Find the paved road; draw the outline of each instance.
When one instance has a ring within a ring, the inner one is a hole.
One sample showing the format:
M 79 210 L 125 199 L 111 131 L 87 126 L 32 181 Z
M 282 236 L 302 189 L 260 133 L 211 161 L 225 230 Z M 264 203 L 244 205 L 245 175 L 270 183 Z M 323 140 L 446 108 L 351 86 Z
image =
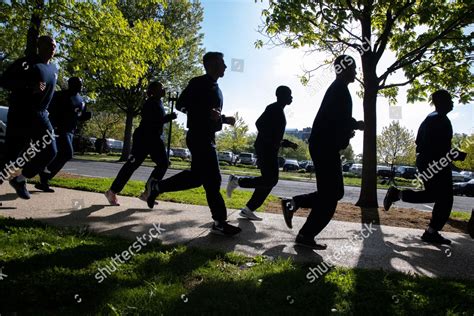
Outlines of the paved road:
M 122 164 L 116 163 L 101 162 L 78 160 L 73 160 L 67 163 L 63 170 L 66 172 L 85 176 L 114 178 Z M 272 190 L 272 194 L 278 196 L 291 196 L 304 193 L 308 193 L 314 191 L 316 187 L 315 182 L 299 181 L 280 180 L 276 187 Z M 461 211 L 470 211 L 474 206 L 474 198 L 455 196 L 454 201 L 453 209 Z M 345 186 L 345 195 L 342 201 L 346 202 L 355 203 L 359 197 L 360 187 Z M 141 167 L 133 174 L 132 179 L 145 181 L 151 172 L 152 167 Z M 426 211 L 431 211 L 433 204 L 409 204 L 397 201 L 396 205 L 402 207 L 408 207 L 415 208 Z M 381 206 L 386 190 L 381 189 L 377 190 L 379 202 Z M 165 178 L 171 176 L 181 170 L 168 169 Z M 227 185 L 228 176 L 223 174 L 222 188 Z

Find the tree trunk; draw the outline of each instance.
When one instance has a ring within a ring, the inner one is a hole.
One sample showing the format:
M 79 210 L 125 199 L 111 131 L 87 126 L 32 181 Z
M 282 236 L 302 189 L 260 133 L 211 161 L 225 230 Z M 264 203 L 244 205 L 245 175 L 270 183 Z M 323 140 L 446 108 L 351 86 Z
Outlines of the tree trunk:
M 25 56 L 33 56 L 37 54 L 37 41 L 39 37 L 39 32 L 41 25 L 42 20 L 41 13 L 44 7 L 44 0 L 35 0 L 35 6 L 30 22 L 30 26 L 27 33 L 27 40 L 25 52 Z
M 124 142 L 122 152 L 119 161 L 125 161 L 129 158 L 131 151 L 131 140 L 132 136 L 133 120 L 135 115 L 133 110 L 129 110 L 126 114 L 126 120 L 124 136 Z
M 376 66 L 367 56 L 362 56 L 362 60 L 364 72 L 364 87 L 365 85 L 363 102 L 364 112 L 364 120 L 365 124 L 363 146 L 363 164 L 361 190 L 360 196 L 356 205 L 361 207 L 370 208 L 374 208 L 378 207 L 377 192 L 377 183 L 376 166 L 377 162 L 376 157 L 376 106 L 378 87 L 376 72 L 375 70 Z

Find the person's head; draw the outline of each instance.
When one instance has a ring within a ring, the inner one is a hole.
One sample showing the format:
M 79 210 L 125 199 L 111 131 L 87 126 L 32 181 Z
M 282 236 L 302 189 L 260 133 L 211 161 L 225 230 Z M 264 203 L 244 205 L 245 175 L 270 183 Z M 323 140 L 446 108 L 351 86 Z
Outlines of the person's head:
M 68 89 L 73 93 L 80 93 L 82 89 L 82 80 L 78 77 L 70 77 L 68 80 Z
M 292 103 L 293 98 L 291 93 L 292 93 L 290 88 L 286 86 L 279 86 L 276 90 L 276 92 L 277 102 L 286 105 L 288 105 Z
M 223 57 L 224 57 L 223 53 L 219 52 L 207 52 L 203 57 L 203 63 L 206 73 L 210 75 L 212 77 L 217 80 L 219 78 L 223 77 L 224 75 L 225 70 L 227 67 L 225 64 Z
M 166 91 L 161 83 L 157 81 L 153 81 L 148 85 L 147 92 L 147 96 L 150 97 L 157 97 L 161 98 L 164 96 L 165 96 Z
M 431 95 L 432 104 L 433 103 L 435 107 L 437 112 L 440 113 L 446 114 L 450 112 L 453 108 L 453 103 L 452 98 L 449 92 L 445 90 L 441 89 L 436 91 Z
M 38 52 L 39 57 L 46 62 L 49 62 L 53 57 L 55 53 L 56 47 L 56 42 L 51 36 L 45 35 L 39 37 L 37 42 Z
M 356 75 L 356 65 L 355 61 L 351 56 L 347 55 L 340 55 L 335 59 L 334 64 L 336 75 L 337 78 L 341 79 L 347 83 L 350 83 L 355 81 Z

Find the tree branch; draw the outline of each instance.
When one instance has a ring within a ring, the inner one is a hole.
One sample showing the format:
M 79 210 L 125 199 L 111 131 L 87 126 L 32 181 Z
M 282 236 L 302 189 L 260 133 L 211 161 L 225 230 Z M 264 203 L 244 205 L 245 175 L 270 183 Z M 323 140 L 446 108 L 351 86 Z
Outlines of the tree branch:
M 462 15 L 454 21 L 443 31 L 439 34 L 428 40 L 422 45 L 418 47 L 407 53 L 396 61 L 389 67 L 387 68 L 386 72 L 379 77 L 379 82 L 385 81 L 389 74 L 410 64 L 416 61 L 421 59 L 423 55 L 430 46 L 437 41 L 443 38 L 459 25 L 462 21 L 466 15 Z
M 355 8 L 352 4 L 351 0 L 346 0 L 346 3 L 352 13 L 356 19 L 360 20 L 360 17 L 359 17 L 361 13 L 359 10 L 355 9 Z
M 415 3 L 415 1 L 409 1 L 404 5 L 393 15 L 391 13 L 390 7 L 387 11 L 387 21 L 383 31 L 379 38 L 375 43 L 374 48 L 376 61 L 378 62 L 382 55 L 385 50 L 386 46 L 388 42 L 389 36 L 393 28 L 395 21 L 401 16 L 403 12 Z
M 384 84 L 379 86 L 378 90 L 380 91 L 384 89 L 387 89 L 395 87 L 403 86 L 413 82 L 416 78 L 432 69 L 433 67 L 437 66 L 442 63 L 440 62 L 436 63 L 431 63 L 430 66 L 418 72 L 414 75 L 413 74 L 412 78 L 404 82 L 400 83 L 391 84 L 387 85 Z
M 322 3 L 321 2 L 319 3 L 320 7 L 321 17 L 327 22 L 332 25 L 338 27 L 340 27 L 351 36 L 356 39 L 362 42 L 364 40 L 358 36 L 354 34 L 345 27 L 336 23 L 331 20 L 326 16 L 325 16 Z M 340 42 L 346 45 L 358 50 L 360 49 L 360 45 L 354 44 L 343 40 L 337 36 L 334 37 Z M 318 25 L 314 23 L 315 22 L 310 19 L 305 19 L 317 28 L 319 26 Z

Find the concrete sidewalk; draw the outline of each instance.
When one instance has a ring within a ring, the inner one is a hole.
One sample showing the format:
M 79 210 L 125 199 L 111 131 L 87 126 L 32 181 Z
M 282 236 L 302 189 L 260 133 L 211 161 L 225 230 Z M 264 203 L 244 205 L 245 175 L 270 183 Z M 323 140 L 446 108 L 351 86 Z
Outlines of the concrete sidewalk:
M 310 262 L 313 268 L 323 261 L 330 262 L 338 266 L 380 269 L 425 275 L 432 277 L 448 277 L 469 279 L 474 280 L 474 242 L 467 234 L 447 233 L 442 234 L 453 241 L 452 246 L 435 246 L 423 243 L 420 239 L 423 230 L 336 221 L 332 221 L 318 237 L 318 241 L 328 244 L 328 249 L 323 251 L 314 251 L 294 246 L 293 240 L 306 218 L 294 217 L 292 231 L 287 228 L 281 215 L 275 214 L 260 214 L 265 219 L 261 222 L 252 222 L 239 218 L 237 210 L 228 210 L 228 220 L 242 228 L 242 233 L 233 237 L 216 236 L 208 233 L 212 223 L 209 207 L 162 202 L 152 210 L 148 209 L 146 203 L 136 198 L 119 196 L 121 207 L 109 206 L 103 194 L 57 188 L 55 193 L 41 193 L 29 185 L 33 197 L 29 200 L 19 200 L 9 184 L 5 184 L 0 187 L 0 201 L 4 202 L 0 210 L 0 216 L 19 218 L 33 218 L 57 226 L 89 226 L 90 230 L 109 235 L 119 235 L 133 239 L 145 233 L 155 224 L 166 230 L 159 237 L 164 244 L 180 243 L 195 247 L 234 251 L 252 256 L 260 254 L 275 257 L 290 257 L 298 261 Z

